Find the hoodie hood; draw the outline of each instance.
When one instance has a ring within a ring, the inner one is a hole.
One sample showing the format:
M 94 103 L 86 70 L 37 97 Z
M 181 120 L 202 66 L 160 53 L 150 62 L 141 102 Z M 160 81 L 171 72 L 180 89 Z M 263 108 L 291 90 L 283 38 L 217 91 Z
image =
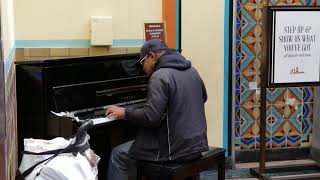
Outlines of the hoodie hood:
M 179 70 L 185 70 L 190 68 L 191 67 L 191 63 L 190 61 L 185 59 L 177 50 L 173 49 L 169 49 L 162 55 L 161 55 L 155 65 L 155 71 L 161 68 L 171 68 Z

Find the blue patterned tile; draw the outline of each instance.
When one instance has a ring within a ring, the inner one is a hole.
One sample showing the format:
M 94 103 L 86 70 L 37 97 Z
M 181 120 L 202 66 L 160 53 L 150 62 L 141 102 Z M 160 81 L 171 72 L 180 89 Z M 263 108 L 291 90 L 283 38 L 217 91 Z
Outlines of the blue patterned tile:
M 241 119 L 240 106 L 236 106 L 235 109 L 235 121 L 240 121 Z
M 238 33 L 241 33 L 241 28 L 242 26 L 240 21 L 235 24 L 235 28 Z M 240 38 L 239 36 L 237 40 L 240 40 L 241 35 Z
M 245 69 L 255 58 L 255 54 L 248 48 L 246 44 L 242 42 L 241 44 L 242 56 L 243 58 L 241 62 L 241 71 Z
M 312 87 L 307 87 L 303 88 L 303 102 L 306 103 L 312 103 L 314 100 L 314 88 Z
M 297 88 L 289 89 L 288 88 L 284 91 L 279 95 L 278 95 L 276 99 L 273 99 L 269 97 L 272 102 L 272 113 L 275 118 L 282 119 L 280 118 L 289 119 L 297 119 L 302 117 L 302 109 L 301 99 L 302 93 L 297 93 L 300 91 L 295 92 L 296 89 L 297 91 Z M 299 97 L 298 98 L 296 94 L 298 94 Z M 293 93 L 292 91 L 293 89 Z
M 313 109 L 314 103 L 304 103 L 303 106 L 303 110 L 302 115 L 303 113 L 303 118 L 313 118 Z
M 273 118 L 272 114 L 272 110 L 271 106 L 267 104 L 266 107 L 267 111 L 266 109 L 266 116 L 267 120 L 272 119 Z
M 273 136 L 271 139 L 271 147 L 274 148 L 286 147 L 287 141 L 287 140 L 286 136 Z
M 307 135 L 312 133 L 313 127 L 313 120 L 311 119 L 302 119 L 302 134 Z
M 237 7 L 236 18 L 236 23 L 238 24 L 242 24 L 242 20 L 241 15 L 242 17 L 241 12 L 241 7 Z
M 269 3 L 270 1 L 271 5 L 276 5 L 277 4 L 279 0 L 270 0 Z
M 298 147 L 301 145 L 302 139 L 301 141 L 301 136 L 287 136 L 287 147 Z
M 290 122 L 291 128 L 291 133 L 297 135 L 301 135 L 302 131 L 302 119 L 289 119 L 288 121 Z
M 241 9 L 242 25 L 242 32 L 241 37 L 245 36 L 255 25 L 256 24 L 256 20 L 250 15 L 246 9 L 242 8 Z
M 272 103 L 282 94 L 285 89 L 286 88 L 273 88 L 275 89 L 268 88 L 267 91 L 267 100 L 271 103 Z
M 234 105 L 236 115 L 234 119 L 236 123 L 235 144 L 236 150 L 251 150 L 259 148 L 258 137 L 249 137 L 252 136 L 257 136 L 257 131 L 256 122 L 260 120 L 257 109 L 260 104 L 260 95 L 256 95 L 256 91 L 250 88 L 250 83 L 257 81 L 260 73 L 253 68 L 253 64 L 257 58 L 261 56 L 259 49 L 262 43 L 261 34 L 256 34 L 259 30 L 257 26 L 261 25 L 260 1 L 250 0 L 236 0 L 236 15 L 234 24 L 235 30 L 234 34 L 235 40 L 235 56 L 236 66 L 234 67 L 235 85 L 236 100 Z M 267 90 L 267 135 L 270 136 L 268 147 L 274 148 L 285 147 L 309 147 L 311 142 L 313 113 L 314 91 L 313 87 L 291 87 L 289 88 L 276 88 Z M 303 4 L 307 6 L 320 5 L 320 0 L 293 0 L 289 1 L 283 0 L 271 0 L 269 5 L 286 5 Z
M 270 5 L 275 6 L 298 6 L 296 5 L 300 6 L 304 4 L 301 0 L 271 0 L 270 3 Z
M 282 128 L 285 121 L 284 119 L 272 119 L 274 120 L 270 121 L 271 131 L 270 131 L 272 135 L 273 136 L 277 136 L 276 132 L 281 128 Z M 281 129 L 280 131 L 282 131 Z
M 240 63 L 241 65 L 241 59 L 243 58 L 239 57 L 236 57 L 236 68 L 235 66 L 236 73 L 235 71 L 236 75 L 236 76 L 240 74 L 241 74 Z
M 253 116 L 244 109 L 245 108 L 240 107 L 240 121 L 249 122 L 250 122 L 249 126 L 250 125 L 255 121 L 254 117 L 251 117 Z
M 240 137 L 241 131 L 241 126 L 240 121 L 236 121 L 234 122 L 235 124 L 235 136 L 236 138 Z
M 301 135 L 302 142 L 309 142 L 310 141 L 309 137 L 310 138 L 308 134 L 302 134 L 302 137 Z
M 240 58 L 235 60 L 238 61 L 236 60 L 241 60 L 242 58 L 241 59 L 242 54 L 241 49 L 241 45 L 240 41 L 236 41 L 236 57 Z
M 256 2 L 250 1 L 247 3 L 242 5 L 243 8 L 254 21 L 254 23 L 257 23 L 262 21 L 263 10 L 263 6 L 262 4 L 258 4 L 257 5 L 258 1 Z M 253 23 L 252 20 L 251 23 Z
M 271 116 L 275 119 L 277 120 L 284 119 L 283 114 L 282 114 L 277 110 L 275 106 L 272 106 L 270 107 L 271 111 Z
M 240 97 L 241 99 L 240 93 L 240 89 L 236 89 L 235 92 L 235 105 L 238 106 L 240 105 Z
M 242 5 L 246 4 L 248 0 L 242 0 L 241 3 L 242 1 Z
M 245 90 L 251 89 L 249 87 L 249 83 L 250 83 L 246 77 L 245 76 L 244 77 L 242 73 L 240 76 L 240 81 L 242 89 L 247 89 Z
M 303 110 L 302 104 L 297 104 L 297 105 L 291 108 L 290 108 L 292 112 L 288 117 L 286 117 L 284 118 L 291 119 L 297 119 L 302 118 L 302 108 Z
M 312 6 L 316 5 L 316 1 L 314 0 L 305 0 L 305 3 L 303 3 L 307 6 Z
M 265 140 L 265 144 L 266 148 L 271 148 L 271 138 L 270 137 L 266 137 Z M 258 137 L 254 140 L 256 140 L 256 149 L 259 149 L 260 147 L 260 137 Z
M 235 145 L 239 146 L 241 143 L 241 138 L 234 138 Z
M 290 87 L 289 90 L 301 101 L 303 101 L 303 97 L 302 99 L 303 95 L 303 88 L 297 87 Z
M 242 138 L 246 138 L 257 137 L 259 132 L 259 127 L 258 123 L 255 122 L 257 121 L 243 121 L 242 123 L 241 121 L 240 130 L 240 135 Z
M 247 150 L 255 148 L 255 143 L 256 141 L 254 137 L 250 138 L 241 138 L 241 143 L 240 145 L 241 149 L 247 149 Z

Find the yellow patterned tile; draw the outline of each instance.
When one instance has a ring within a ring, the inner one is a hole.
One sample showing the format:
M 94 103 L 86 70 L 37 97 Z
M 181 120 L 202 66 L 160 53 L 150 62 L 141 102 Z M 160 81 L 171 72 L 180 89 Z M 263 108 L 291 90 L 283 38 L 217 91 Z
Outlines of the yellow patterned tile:
M 30 48 L 29 51 L 30 54 L 29 55 L 33 57 L 48 57 L 49 55 L 49 48 Z
M 108 54 L 108 47 L 91 47 L 90 50 L 90 56 L 93 56 L 104 55 Z
M 24 48 L 24 55 L 25 57 L 29 57 L 30 55 L 30 49 L 28 48 Z
M 113 54 L 125 54 L 126 52 L 126 48 L 114 48 L 110 47 L 109 49 L 108 47 L 108 54 L 112 55 Z
M 126 48 L 128 54 L 129 53 L 140 53 L 140 49 L 142 48 L 139 47 L 129 47 L 131 48 Z
M 64 57 L 69 56 L 69 49 L 67 48 L 51 48 L 50 51 L 50 57 Z
M 88 56 L 89 54 L 89 48 L 70 48 L 69 55 L 70 56 Z

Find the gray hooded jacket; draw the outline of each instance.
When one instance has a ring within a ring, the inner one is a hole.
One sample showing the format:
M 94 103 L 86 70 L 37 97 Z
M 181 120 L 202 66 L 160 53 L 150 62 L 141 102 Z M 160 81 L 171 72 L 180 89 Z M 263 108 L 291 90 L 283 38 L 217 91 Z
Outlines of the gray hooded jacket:
M 147 102 L 143 108 L 130 109 L 126 109 L 126 118 L 140 127 L 135 140 L 129 152 L 137 159 L 152 161 L 181 161 L 188 160 L 192 157 L 196 157 L 202 152 L 208 150 L 207 131 L 204 104 L 207 99 L 206 89 L 197 71 L 191 66 L 191 62 L 185 59 L 178 51 L 170 49 L 163 54 L 155 64 L 155 71 L 150 78 L 147 98 Z

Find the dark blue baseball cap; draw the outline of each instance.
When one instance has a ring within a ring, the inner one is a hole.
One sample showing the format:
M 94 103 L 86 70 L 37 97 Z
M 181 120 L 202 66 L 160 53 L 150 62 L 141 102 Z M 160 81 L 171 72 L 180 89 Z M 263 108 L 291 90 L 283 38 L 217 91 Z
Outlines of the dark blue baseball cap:
M 146 58 L 149 53 L 152 52 L 158 51 L 161 50 L 167 50 L 168 48 L 165 42 L 162 41 L 158 39 L 152 39 L 148 41 L 144 43 L 144 44 L 141 49 L 140 53 L 140 57 L 139 61 L 140 61 L 145 58 Z

